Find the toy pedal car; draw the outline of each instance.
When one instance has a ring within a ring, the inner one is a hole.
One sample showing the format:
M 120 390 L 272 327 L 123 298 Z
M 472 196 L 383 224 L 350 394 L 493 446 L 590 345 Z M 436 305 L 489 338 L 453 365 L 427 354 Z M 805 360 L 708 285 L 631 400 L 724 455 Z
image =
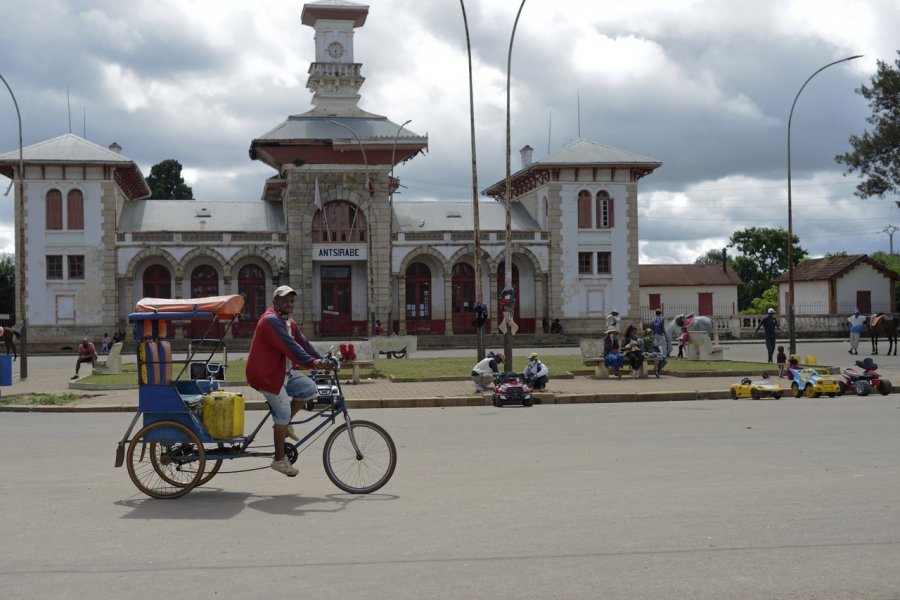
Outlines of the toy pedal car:
M 827 394 L 830 397 L 841 395 L 843 391 L 839 383 L 835 378 L 828 374 L 820 373 L 817 370 L 809 368 L 802 369 L 790 369 L 790 373 L 792 381 L 791 390 L 794 397 L 798 398 L 804 396 L 811 398 L 816 398 L 823 394 Z
M 889 395 L 892 391 L 892 386 L 891 382 L 883 377 L 877 372 L 878 366 L 869 356 L 862 361 L 856 361 L 856 365 L 860 369 L 846 368 L 842 371 L 839 384 L 843 392 L 851 392 L 861 396 L 867 396 L 873 388 L 883 395 Z
M 496 407 L 501 407 L 507 404 L 520 404 L 526 407 L 532 407 L 534 402 L 531 389 L 525 382 L 525 378 L 522 373 L 514 372 L 504 372 L 495 374 L 494 391 L 492 397 L 492 404 Z
M 771 397 L 775 399 L 780 399 L 784 391 L 781 385 L 770 381 L 765 373 L 762 380 L 753 381 L 749 378 L 744 378 L 738 383 L 731 385 L 730 390 L 731 398 L 735 400 L 742 398 L 760 399 L 766 397 Z

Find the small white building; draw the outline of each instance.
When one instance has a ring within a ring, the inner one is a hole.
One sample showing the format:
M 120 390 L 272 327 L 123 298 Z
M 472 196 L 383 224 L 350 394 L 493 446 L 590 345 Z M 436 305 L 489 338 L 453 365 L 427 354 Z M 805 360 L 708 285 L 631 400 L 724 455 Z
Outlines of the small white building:
M 879 312 L 889 313 L 895 311 L 895 285 L 900 275 L 864 254 L 845 256 L 808 259 L 794 268 L 794 313 L 802 315 L 840 315 L 853 313 L 857 307 L 864 315 Z M 773 281 L 778 285 L 780 305 L 779 313 L 788 314 L 789 275 L 786 271 Z
M 641 316 L 645 322 L 650 319 L 656 309 L 661 309 L 666 316 L 673 316 L 677 314 L 691 314 L 722 317 L 731 317 L 737 313 L 738 288 L 743 282 L 730 265 L 668 264 L 640 265 L 640 294 Z

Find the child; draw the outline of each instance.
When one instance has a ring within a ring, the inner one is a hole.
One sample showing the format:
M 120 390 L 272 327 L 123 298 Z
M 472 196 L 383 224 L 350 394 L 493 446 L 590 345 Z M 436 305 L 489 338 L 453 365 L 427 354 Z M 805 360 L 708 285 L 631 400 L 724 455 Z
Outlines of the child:
M 778 352 L 777 357 L 777 362 L 779 370 L 779 377 L 784 377 L 785 373 L 785 365 L 787 358 L 783 346 L 778 346 L 777 350 Z
M 786 376 L 790 380 L 792 380 L 792 374 L 791 369 L 800 369 L 798 359 L 792 356 L 789 361 Z

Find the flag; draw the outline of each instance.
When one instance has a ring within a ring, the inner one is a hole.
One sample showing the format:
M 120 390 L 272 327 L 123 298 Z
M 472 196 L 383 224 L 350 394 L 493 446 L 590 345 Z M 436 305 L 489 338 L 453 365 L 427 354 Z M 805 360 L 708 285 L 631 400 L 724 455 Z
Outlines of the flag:
M 320 197 L 319 184 L 317 177 L 315 181 L 314 198 L 314 204 L 317 208 L 321 210 L 322 208 L 321 195 Z
M 366 179 L 366 188 L 368 191 L 370 195 L 374 194 L 375 190 L 374 186 L 370 179 L 369 179 L 367 174 Z

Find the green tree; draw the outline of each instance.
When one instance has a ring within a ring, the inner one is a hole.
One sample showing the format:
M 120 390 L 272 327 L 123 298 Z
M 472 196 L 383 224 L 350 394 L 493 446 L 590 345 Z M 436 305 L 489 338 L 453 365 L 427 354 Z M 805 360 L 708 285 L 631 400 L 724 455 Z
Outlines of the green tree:
M 772 286 L 773 280 L 788 268 L 787 248 L 788 234 L 783 228 L 752 228 L 738 231 L 731 235 L 728 247 L 736 248 L 739 254 L 730 262 L 744 283 L 739 289 L 738 296 L 739 308 L 743 309 L 750 306 L 753 300 L 762 296 L 763 292 Z M 793 258 L 795 267 L 808 253 L 800 247 L 798 237 L 793 235 Z
M 181 174 L 182 166 L 179 161 L 172 159 L 166 159 L 152 166 L 150 174 L 146 180 L 151 192 L 151 197 L 158 199 L 193 199 L 192 188 L 185 184 Z
M 872 259 L 897 273 L 900 273 L 900 255 L 878 251 L 873 253 L 871 257 Z M 898 309 L 898 304 L 897 299 L 900 298 L 900 280 L 895 284 L 894 305 L 895 312 Z
M 741 312 L 748 314 L 765 314 L 768 308 L 776 308 L 779 306 L 778 293 L 778 286 L 774 285 L 763 292 L 760 297 L 752 299 L 748 307 Z
M 694 264 L 701 265 L 714 265 L 721 264 L 723 259 L 723 255 L 725 255 L 727 261 L 732 265 L 732 260 L 725 250 L 711 249 L 696 259 L 695 259 Z
M 900 193 L 900 102 L 900 58 L 892 65 L 879 60 L 877 72 L 872 78 L 870 87 L 863 85 L 855 91 L 868 100 L 873 114 L 866 119 L 874 127 L 871 132 L 867 131 L 861 136 L 852 135 L 849 141 L 853 151 L 834 157 L 837 162 L 847 167 L 846 175 L 855 171 L 864 180 L 857 185 L 855 195 L 861 198 L 867 198 L 873 196 L 883 197 L 887 192 Z
M 14 254 L 4 253 L 0 255 L 0 313 L 8 313 L 14 323 L 16 319 L 15 310 L 16 288 L 16 264 Z

